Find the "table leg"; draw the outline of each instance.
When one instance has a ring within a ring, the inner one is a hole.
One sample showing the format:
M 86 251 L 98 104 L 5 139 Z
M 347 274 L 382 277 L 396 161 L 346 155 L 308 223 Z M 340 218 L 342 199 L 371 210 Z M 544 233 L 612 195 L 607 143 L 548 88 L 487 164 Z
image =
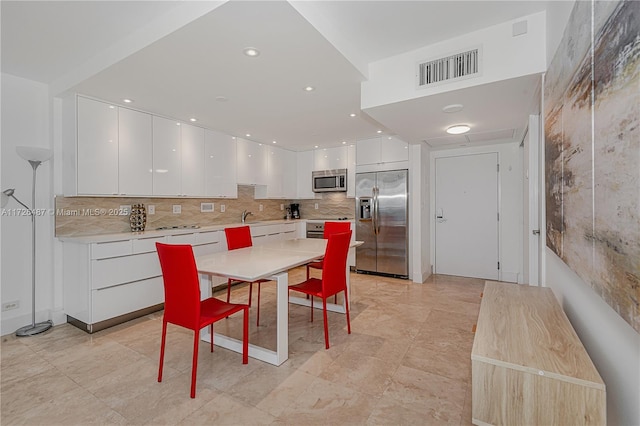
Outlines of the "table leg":
M 249 344 L 249 356 L 256 359 L 278 366 L 285 362 L 288 358 L 288 272 L 281 272 L 269 278 L 276 281 L 277 324 L 276 329 L 276 352 L 263 347 Z M 242 352 L 242 341 L 226 336 L 216 332 L 214 334 L 214 344 L 221 347 L 240 353 Z M 210 342 L 209 328 L 207 327 L 201 330 L 201 339 L 205 341 Z M 211 293 L 210 287 L 211 287 L 210 279 L 202 280 L 201 281 L 201 294 L 204 294 L 204 285 L 209 285 L 209 293 Z M 203 285 L 203 281 L 209 282 Z

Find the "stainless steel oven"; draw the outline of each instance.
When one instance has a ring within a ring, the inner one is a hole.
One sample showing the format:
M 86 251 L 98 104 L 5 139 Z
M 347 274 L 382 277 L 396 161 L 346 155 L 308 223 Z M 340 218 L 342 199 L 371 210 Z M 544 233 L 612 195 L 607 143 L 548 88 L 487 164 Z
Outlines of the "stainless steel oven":
M 324 222 L 317 223 L 313 223 L 307 222 L 306 225 L 306 237 L 309 238 L 313 238 L 322 239 L 324 235 Z

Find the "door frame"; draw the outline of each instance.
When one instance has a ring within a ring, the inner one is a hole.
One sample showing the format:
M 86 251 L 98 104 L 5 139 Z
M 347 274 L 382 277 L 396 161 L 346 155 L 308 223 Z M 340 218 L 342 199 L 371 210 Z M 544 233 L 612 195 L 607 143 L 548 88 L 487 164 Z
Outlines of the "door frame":
M 430 235 L 430 254 L 431 272 L 435 274 L 436 232 L 435 233 L 436 225 L 436 168 L 435 166 L 437 158 L 446 158 L 495 153 L 497 156 L 497 164 L 501 165 L 501 151 L 494 145 L 489 146 L 474 147 L 437 151 L 432 151 L 430 161 L 430 178 L 431 184 L 429 214 L 429 220 L 431 232 Z M 502 217 L 502 194 L 501 175 L 502 171 L 500 167 L 497 173 L 497 211 L 500 218 Z M 498 220 L 498 232 L 497 236 L 498 242 L 498 261 L 502 265 L 502 220 Z M 503 267 L 498 270 L 498 280 L 502 280 Z

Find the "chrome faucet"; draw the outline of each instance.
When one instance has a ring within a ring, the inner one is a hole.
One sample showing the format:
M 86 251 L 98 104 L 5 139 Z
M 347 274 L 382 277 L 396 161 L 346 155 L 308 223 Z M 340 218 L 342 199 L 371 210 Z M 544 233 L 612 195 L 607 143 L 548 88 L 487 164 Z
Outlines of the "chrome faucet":
M 242 213 L 242 218 L 241 216 L 242 222 L 243 223 L 245 223 L 246 218 L 250 215 L 252 215 L 253 214 L 249 211 L 245 210 Z

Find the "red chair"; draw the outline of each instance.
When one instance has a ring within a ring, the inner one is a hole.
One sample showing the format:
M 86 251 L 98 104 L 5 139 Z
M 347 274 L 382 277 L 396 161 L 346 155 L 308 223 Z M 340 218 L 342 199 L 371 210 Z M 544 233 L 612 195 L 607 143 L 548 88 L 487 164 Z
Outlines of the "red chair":
M 239 227 L 225 228 L 225 235 L 226 237 L 228 250 L 233 250 L 252 246 L 252 239 L 249 226 L 241 226 Z M 260 284 L 270 280 L 262 279 L 254 282 L 250 282 L 249 299 L 248 306 L 251 307 L 252 287 L 255 282 L 258 286 L 258 300 L 256 325 L 259 326 L 260 300 Z M 238 284 L 245 281 L 235 281 L 230 278 L 228 280 L 227 297 L 227 301 L 229 304 L 232 284 Z
M 311 278 L 299 284 L 288 287 L 290 291 L 297 291 L 311 296 L 311 321 L 313 321 L 313 296 L 322 298 L 323 302 L 323 311 L 325 342 L 326 349 L 329 349 L 329 341 L 326 304 L 326 299 L 344 290 L 345 310 L 348 330 L 348 334 L 351 334 L 348 298 L 346 282 L 346 274 L 347 256 L 349 248 L 352 231 L 333 234 L 329 236 L 324 257 L 324 263 L 322 271 L 322 279 L 315 278 Z
M 231 304 L 211 297 L 202 301 L 196 264 L 191 245 L 173 245 L 156 243 L 156 247 L 159 258 L 163 276 L 165 298 L 161 347 L 159 365 L 158 382 L 162 382 L 163 367 L 166 338 L 167 323 L 171 323 L 194 331 L 194 341 L 190 398 L 195 398 L 199 337 L 200 331 L 203 327 L 210 326 L 211 342 L 211 352 L 213 352 L 213 323 L 237 312 L 244 311 L 243 339 L 243 364 L 248 364 L 248 305 L 240 304 Z
M 350 229 L 350 222 L 325 222 L 323 236 L 324 239 L 328 239 L 329 236 L 335 233 L 339 233 L 348 232 Z M 310 278 L 310 268 L 322 270 L 323 268 L 323 260 L 321 260 L 312 262 L 306 265 L 307 280 L 311 279 Z M 334 299 L 334 303 L 337 303 L 337 294 Z

